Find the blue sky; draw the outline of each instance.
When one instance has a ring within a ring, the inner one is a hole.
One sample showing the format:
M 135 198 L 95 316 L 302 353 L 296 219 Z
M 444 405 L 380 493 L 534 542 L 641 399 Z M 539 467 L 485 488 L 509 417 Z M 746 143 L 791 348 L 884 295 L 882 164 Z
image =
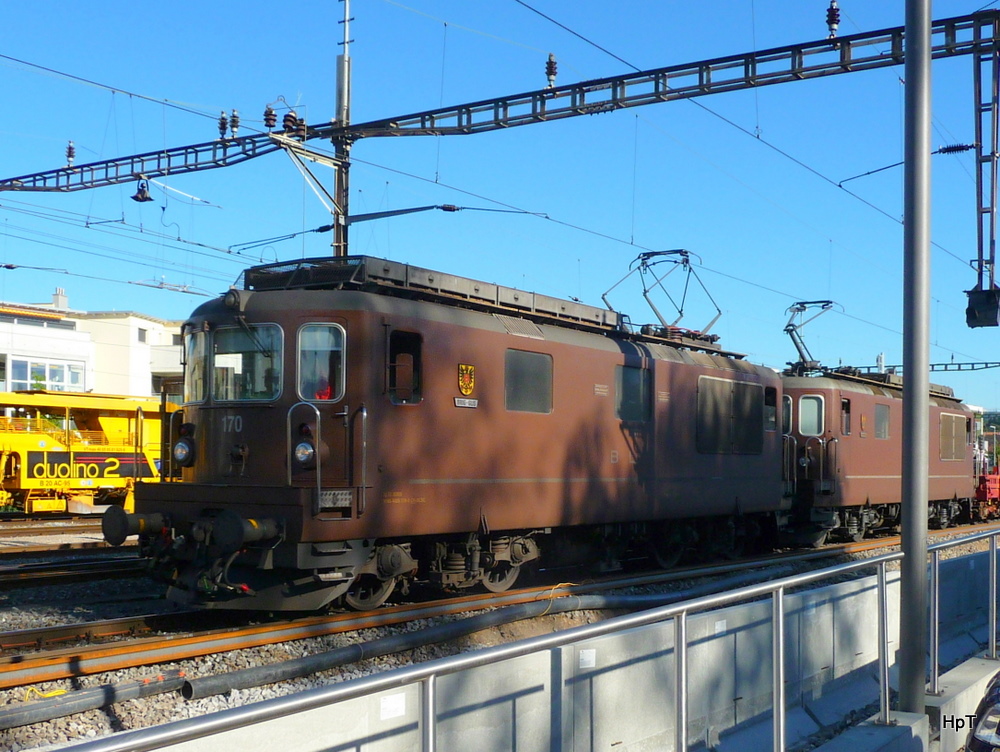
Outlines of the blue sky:
M 783 329 L 795 300 L 833 299 L 838 307 L 808 325 L 803 334 L 813 355 L 829 365 L 902 362 L 902 169 L 896 167 L 847 183 L 856 197 L 835 186 L 842 180 L 901 161 L 903 152 L 903 70 L 898 67 L 712 96 L 475 135 L 360 140 L 352 151 L 351 211 L 361 213 L 445 203 L 467 207 L 459 213 L 424 212 L 352 227 L 351 250 L 597 305 L 641 251 L 685 248 L 695 256 L 697 275 L 724 313 L 714 328 L 724 346 L 779 369 L 796 355 Z M 219 111 L 240 110 L 244 134 L 261 129 L 264 105 L 291 106 L 312 125 L 332 119 L 343 5 L 335 0 L 294 4 L 174 2 L 156 4 L 99 0 L 78 4 L 42 1 L 0 4 L 0 74 L 7 112 L 0 125 L 0 178 L 62 167 L 66 143 L 74 140 L 77 164 L 214 139 Z M 659 2 L 352 0 L 353 123 L 543 88 L 546 56 L 556 54 L 560 84 L 657 67 L 825 38 L 827 0 L 721 0 L 709 3 Z M 205 298 L 225 290 L 249 263 L 329 254 L 330 234 L 309 233 L 241 252 L 240 244 L 307 231 L 330 222 L 329 216 L 285 155 L 276 153 L 241 165 L 166 179 L 153 186 L 154 202 L 134 203 L 135 183 L 63 195 L 0 192 L 0 262 L 22 268 L 0 271 L 0 301 L 47 303 L 56 287 L 66 288 L 72 308 L 130 310 L 180 320 Z M 968 261 L 976 256 L 975 162 L 971 153 L 933 157 L 931 362 L 1000 360 L 999 330 L 965 327 L 965 291 L 976 283 Z M 971 56 L 934 63 L 934 147 L 975 141 Z M 904 2 L 842 0 L 841 34 L 903 25 Z M 1000 409 L 1000 369 L 931 375 L 973 404 Z M 654 320 L 635 286 L 626 283 L 609 298 L 637 324 Z M 716 311 L 696 284 L 689 294 L 681 326 L 700 329 Z M 936 2 L 934 18 L 964 15 L 988 6 L 987 0 Z

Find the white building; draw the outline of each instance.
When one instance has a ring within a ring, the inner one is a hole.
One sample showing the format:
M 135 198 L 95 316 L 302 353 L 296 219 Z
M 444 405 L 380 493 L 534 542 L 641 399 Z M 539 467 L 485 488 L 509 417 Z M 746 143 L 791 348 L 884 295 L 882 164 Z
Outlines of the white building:
M 162 379 L 180 375 L 180 322 L 163 320 L 135 312 L 82 312 L 69 309 L 65 290 L 58 288 L 50 304 L 26 304 L 0 303 L 0 391 L 42 389 L 142 396 L 158 394 Z

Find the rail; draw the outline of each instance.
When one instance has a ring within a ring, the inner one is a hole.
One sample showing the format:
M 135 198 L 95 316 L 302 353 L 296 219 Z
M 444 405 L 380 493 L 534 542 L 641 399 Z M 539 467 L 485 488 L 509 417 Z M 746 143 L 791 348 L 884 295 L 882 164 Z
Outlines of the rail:
M 889 678 L 887 564 L 903 559 L 902 551 L 696 599 L 623 616 L 608 621 L 549 634 L 506 645 L 419 664 L 220 712 L 209 718 L 191 718 L 166 725 L 124 733 L 74 746 L 74 752 L 116 752 L 152 750 L 253 724 L 414 683 L 422 684 L 421 701 L 422 752 L 435 752 L 437 712 L 435 684 L 438 677 L 622 631 L 673 620 L 675 639 L 675 750 L 689 749 L 687 687 L 689 651 L 687 620 L 693 614 L 744 601 L 770 596 L 772 601 L 773 751 L 785 751 L 786 708 L 784 702 L 785 663 L 784 658 L 784 597 L 789 590 L 876 566 L 877 570 L 878 632 L 879 724 L 889 724 Z M 937 648 L 939 643 L 937 570 L 941 550 L 990 538 L 989 618 L 991 622 L 989 651 L 992 658 L 997 654 L 996 624 L 997 610 L 996 548 L 1000 530 L 991 530 L 930 546 L 932 576 L 931 644 L 932 688 L 936 686 Z

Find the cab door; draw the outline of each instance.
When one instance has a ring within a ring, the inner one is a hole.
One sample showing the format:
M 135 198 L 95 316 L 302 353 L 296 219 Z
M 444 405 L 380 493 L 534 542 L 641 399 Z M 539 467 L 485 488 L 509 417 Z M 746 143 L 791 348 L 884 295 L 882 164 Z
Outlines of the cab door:
M 346 402 L 346 353 L 347 333 L 345 320 L 306 323 L 299 327 L 296 338 L 296 389 L 299 402 L 289 410 L 288 429 L 292 455 L 293 481 L 308 480 L 315 484 L 318 473 L 321 487 L 348 485 L 350 478 L 350 439 L 351 411 L 358 408 Z M 310 444 L 315 455 L 309 456 Z

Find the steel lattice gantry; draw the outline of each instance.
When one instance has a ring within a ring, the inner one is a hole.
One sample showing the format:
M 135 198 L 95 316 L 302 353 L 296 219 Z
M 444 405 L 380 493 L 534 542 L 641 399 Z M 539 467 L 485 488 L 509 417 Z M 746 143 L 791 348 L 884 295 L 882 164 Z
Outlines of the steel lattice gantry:
M 744 89 L 901 65 L 904 61 L 904 27 L 891 28 L 614 76 L 390 118 L 342 126 L 336 122 L 307 126 L 293 136 L 299 140 L 328 139 L 334 144 L 339 165 L 335 204 L 347 208 L 350 146 L 358 139 L 389 136 L 466 135 Z M 996 206 L 998 175 L 998 76 L 1000 72 L 1000 11 L 991 10 L 933 22 L 931 43 L 933 59 L 972 54 L 974 62 L 976 121 L 978 236 L 977 283 L 969 292 L 968 325 L 973 326 L 1000 326 L 1000 291 L 995 282 Z M 0 180 L 0 190 L 68 192 L 229 166 L 286 148 L 272 133 L 259 133 L 61 168 Z M 334 245 L 339 255 L 347 253 L 347 221 L 339 215 Z

